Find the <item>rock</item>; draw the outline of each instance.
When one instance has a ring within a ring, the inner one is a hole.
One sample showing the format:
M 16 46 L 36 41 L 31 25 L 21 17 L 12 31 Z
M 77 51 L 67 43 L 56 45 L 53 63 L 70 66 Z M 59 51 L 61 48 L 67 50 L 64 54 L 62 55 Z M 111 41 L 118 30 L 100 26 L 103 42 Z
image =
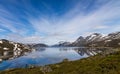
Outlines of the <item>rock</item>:
M 44 66 L 40 67 L 40 69 L 44 74 L 48 72 L 51 72 L 52 70 L 50 66 Z

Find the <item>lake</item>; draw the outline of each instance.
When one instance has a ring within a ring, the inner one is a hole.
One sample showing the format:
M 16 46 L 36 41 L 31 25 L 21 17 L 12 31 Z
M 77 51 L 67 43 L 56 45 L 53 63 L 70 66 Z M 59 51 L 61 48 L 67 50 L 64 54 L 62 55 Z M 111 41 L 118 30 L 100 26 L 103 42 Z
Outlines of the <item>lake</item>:
M 26 52 L 24 51 L 25 52 L 19 51 L 14 52 L 12 51 L 3 51 L 1 52 L 0 50 L 0 70 L 4 70 L 14 68 L 23 68 L 29 65 L 39 66 L 43 66 L 45 65 L 57 63 L 61 62 L 65 59 L 67 59 L 71 61 L 76 60 L 83 58 L 84 58 L 95 55 L 98 53 L 102 52 L 106 49 L 101 48 L 103 49 L 93 48 L 77 47 L 49 47 L 43 48 L 45 47 L 40 47 L 38 48 L 37 48 L 33 50 L 28 52 L 27 50 Z

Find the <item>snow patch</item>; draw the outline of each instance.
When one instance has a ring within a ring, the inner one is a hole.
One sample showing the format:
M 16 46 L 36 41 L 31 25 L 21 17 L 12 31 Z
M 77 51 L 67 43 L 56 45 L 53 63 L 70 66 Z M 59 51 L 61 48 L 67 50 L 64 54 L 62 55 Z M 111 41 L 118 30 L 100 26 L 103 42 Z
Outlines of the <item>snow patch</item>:
M 3 50 L 9 50 L 9 48 L 4 47 Z
M 4 41 L 0 41 L 1 45 L 3 42 Z

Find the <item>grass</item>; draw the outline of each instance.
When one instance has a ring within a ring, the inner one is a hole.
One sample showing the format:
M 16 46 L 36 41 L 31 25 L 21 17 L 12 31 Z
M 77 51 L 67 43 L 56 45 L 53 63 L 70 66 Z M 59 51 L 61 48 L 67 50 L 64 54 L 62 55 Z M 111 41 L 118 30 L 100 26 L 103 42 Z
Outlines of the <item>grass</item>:
M 47 65 L 47 67 L 51 68 L 51 71 L 50 71 L 46 69 L 41 69 L 41 67 L 29 68 L 24 68 L 16 69 L 8 70 L 0 72 L 0 74 L 120 74 L 120 51 L 117 50 L 120 50 L 120 49 L 117 49 L 116 52 L 106 55 L 102 55 L 98 54 L 98 55 L 87 58 L 82 59 L 75 61 L 66 61 L 56 64 L 51 65 Z

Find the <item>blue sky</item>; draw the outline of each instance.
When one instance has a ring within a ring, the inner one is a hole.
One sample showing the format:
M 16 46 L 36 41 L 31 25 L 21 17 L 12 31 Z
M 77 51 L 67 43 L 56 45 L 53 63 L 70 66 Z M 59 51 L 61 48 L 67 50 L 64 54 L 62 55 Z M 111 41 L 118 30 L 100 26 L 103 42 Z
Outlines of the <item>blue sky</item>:
M 20 42 L 25 43 L 39 43 L 54 44 L 60 41 L 74 41 L 80 36 L 86 36 L 92 33 L 96 32 L 104 34 L 107 34 L 113 32 L 120 31 L 120 0 L 0 0 L 0 37 L 1 39 L 4 38 L 11 40 Z

